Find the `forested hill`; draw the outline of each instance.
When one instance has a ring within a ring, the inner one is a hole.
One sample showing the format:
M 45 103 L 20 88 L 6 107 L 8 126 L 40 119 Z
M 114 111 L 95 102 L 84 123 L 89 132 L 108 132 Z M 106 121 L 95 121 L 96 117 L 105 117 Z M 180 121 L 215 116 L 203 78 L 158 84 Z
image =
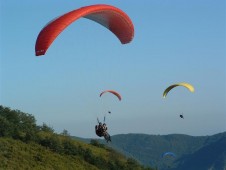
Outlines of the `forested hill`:
M 203 146 L 203 147 L 191 154 L 185 155 L 180 158 L 176 161 L 178 164 L 178 166 L 173 170 L 182 170 L 180 169 L 187 170 L 200 170 L 204 169 L 219 170 L 226 170 L 226 137 L 222 137 L 222 138 L 216 141 L 215 141 Z
M 30 114 L 24 113 L 18 110 L 13 110 L 7 107 L 0 106 L 0 169 L 40 169 L 44 170 L 49 169 L 87 170 L 95 170 L 99 169 L 108 170 L 147 170 L 152 168 L 147 168 L 139 164 L 138 162 L 131 158 L 127 158 L 121 154 L 103 144 L 98 143 L 96 140 L 91 140 L 90 143 L 85 143 L 71 138 L 65 129 L 61 134 L 56 134 L 53 129 L 44 124 L 40 126 L 36 125 L 36 119 Z
M 209 169 L 214 170 L 226 170 L 226 132 L 210 136 L 193 136 L 177 134 L 165 135 L 157 135 L 135 134 L 128 134 L 116 135 L 112 136 L 112 147 L 120 151 L 126 155 L 131 156 L 139 161 L 144 165 L 149 165 L 153 167 L 157 167 L 162 170 L 192 170 L 205 170 Z M 169 151 L 175 153 L 176 157 L 167 157 L 163 158 L 162 154 Z

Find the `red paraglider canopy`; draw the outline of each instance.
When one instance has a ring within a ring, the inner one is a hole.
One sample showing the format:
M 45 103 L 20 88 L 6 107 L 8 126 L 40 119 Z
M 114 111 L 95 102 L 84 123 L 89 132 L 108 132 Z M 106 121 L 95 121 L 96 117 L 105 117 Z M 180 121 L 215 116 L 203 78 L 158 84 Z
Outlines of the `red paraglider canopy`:
M 122 99 L 120 94 L 118 92 L 111 90 L 108 90 L 104 91 L 100 93 L 100 98 L 104 93 L 108 93 L 107 92 L 114 94 L 121 102 L 121 98 Z
M 100 24 L 108 29 L 118 37 L 118 38 L 121 42 L 123 44 L 129 43 L 133 39 L 134 33 L 134 27 L 132 22 L 126 13 L 125 13 L 121 10 L 115 7 L 108 5 L 98 4 L 100 5 L 93 5 L 80 8 L 67 13 L 55 19 L 46 25 L 41 31 L 38 36 L 36 41 L 35 50 L 36 56 L 44 55 L 48 49 L 49 47 L 56 38 L 65 28 L 78 19 L 82 17 L 92 20 Z

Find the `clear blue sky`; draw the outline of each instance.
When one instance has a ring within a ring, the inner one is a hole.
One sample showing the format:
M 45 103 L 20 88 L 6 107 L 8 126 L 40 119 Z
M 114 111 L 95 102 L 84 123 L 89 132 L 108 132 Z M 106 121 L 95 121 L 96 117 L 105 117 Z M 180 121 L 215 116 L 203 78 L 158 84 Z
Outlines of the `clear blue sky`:
M 192 135 L 210 135 L 221 132 L 226 131 L 226 0 L 191 0 L 187 1 L 175 0 L 162 0 L 112 1 L 93 0 L 79 1 L 48 1 L 44 0 L 34 1 L 23 0 L 17 1 L 1 0 L 0 5 L 0 104 L 11 108 L 20 110 L 34 115 L 38 124 L 45 123 L 61 133 L 65 128 L 71 135 L 83 137 L 95 137 L 94 128 L 97 116 L 102 120 L 108 109 L 112 110 L 112 114 L 108 114 L 106 121 L 111 135 L 125 133 L 167 134 L 178 133 Z M 81 18 L 66 29 L 55 41 L 43 57 L 35 57 L 35 42 L 39 32 L 49 21 L 69 11 L 85 6 L 100 3 L 116 6 L 128 14 L 133 22 L 135 29 L 135 35 L 133 41 L 129 44 L 123 46 L 112 33 L 103 27 L 89 20 Z M 166 99 L 162 99 L 162 93 L 167 86 L 179 82 L 189 82 L 195 87 L 195 93 L 190 93 L 187 89 L 180 87 L 171 91 Z M 111 89 L 118 91 L 123 97 L 120 103 L 114 96 L 110 95 L 99 98 L 100 91 Z M 178 118 L 180 113 L 184 114 L 185 119 Z

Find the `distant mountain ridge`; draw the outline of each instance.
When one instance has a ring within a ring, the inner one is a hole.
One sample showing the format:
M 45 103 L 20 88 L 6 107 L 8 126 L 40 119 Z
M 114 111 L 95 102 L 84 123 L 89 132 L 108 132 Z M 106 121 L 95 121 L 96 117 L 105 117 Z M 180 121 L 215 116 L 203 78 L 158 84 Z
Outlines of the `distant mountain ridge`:
M 210 136 L 192 136 L 179 134 L 163 135 L 157 135 L 135 134 L 128 134 L 116 135 L 112 136 L 112 147 L 118 150 L 126 155 L 131 156 L 139 161 L 144 165 L 148 165 L 153 167 L 157 167 L 162 170 L 168 169 L 179 170 L 204 170 L 208 169 L 215 170 L 226 170 L 226 132 L 225 132 Z M 161 156 L 165 151 L 169 151 L 173 152 L 177 155 L 176 159 L 173 159 L 165 161 Z
M 189 169 L 196 170 L 205 169 L 218 170 L 223 169 L 221 170 L 226 170 L 226 137 L 222 137 L 222 138 L 218 140 L 206 145 L 197 151 L 192 154 L 183 156 L 176 161 L 177 162 L 179 162 L 179 164 L 177 168 L 174 169 L 176 170 L 182 169 L 185 170 L 191 170 Z
M 221 133 L 210 136 L 193 136 L 181 134 L 158 135 L 136 134 L 121 134 L 112 136 L 112 143 L 108 145 L 121 152 L 127 156 L 134 158 L 144 165 L 158 168 L 160 170 L 222 170 L 226 170 L 226 132 Z M 171 158 L 163 159 L 161 154 L 168 151 L 170 151 L 176 154 L 176 158 Z M 84 141 L 90 141 L 87 139 L 81 139 Z M 99 141 L 106 142 L 101 140 Z

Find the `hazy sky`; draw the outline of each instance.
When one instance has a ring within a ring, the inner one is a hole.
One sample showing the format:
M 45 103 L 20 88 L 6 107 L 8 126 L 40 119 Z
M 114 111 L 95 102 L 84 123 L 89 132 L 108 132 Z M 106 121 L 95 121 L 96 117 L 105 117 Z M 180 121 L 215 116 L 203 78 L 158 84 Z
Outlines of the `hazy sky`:
M 105 113 L 110 135 L 126 133 L 166 134 L 178 133 L 192 135 L 210 135 L 221 132 L 226 131 L 226 0 L 220 0 L 158 0 L 116 1 L 112 0 L 106 1 L 100 0 L 72 1 L 48 1 L 44 0 L 34 1 L 25 0 L 15 1 L 1 0 L 0 5 L 0 104 L 15 109 L 34 115 L 38 124 L 45 123 L 61 133 L 65 128 L 71 135 L 83 137 L 95 137 L 94 128 L 97 116 L 102 121 Z M 49 21 L 69 11 L 92 4 L 107 4 L 115 6 L 127 13 L 133 22 L 135 29 L 135 36 L 131 43 L 124 45 L 108 30 L 95 22 L 82 18 L 76 21 L 58 36 L 45 55 L 40 57 L 35 56 L 35 43 L 39 32 Z M 194 94 L 182 87 L 175 88 L 168 95 L 166 99 L 161 98 L 165 88 L 176 82 L 189 82 L 196 88 Z M 115 96 L 108 94 L 100 98 L 99 93 L 107 89 L 117 90 L 122 95 L 122 102 L 118 101 Z M 185 119 L 178 117 L 183 112 Z M 111 110 L 111 114 L 106 113 Z

